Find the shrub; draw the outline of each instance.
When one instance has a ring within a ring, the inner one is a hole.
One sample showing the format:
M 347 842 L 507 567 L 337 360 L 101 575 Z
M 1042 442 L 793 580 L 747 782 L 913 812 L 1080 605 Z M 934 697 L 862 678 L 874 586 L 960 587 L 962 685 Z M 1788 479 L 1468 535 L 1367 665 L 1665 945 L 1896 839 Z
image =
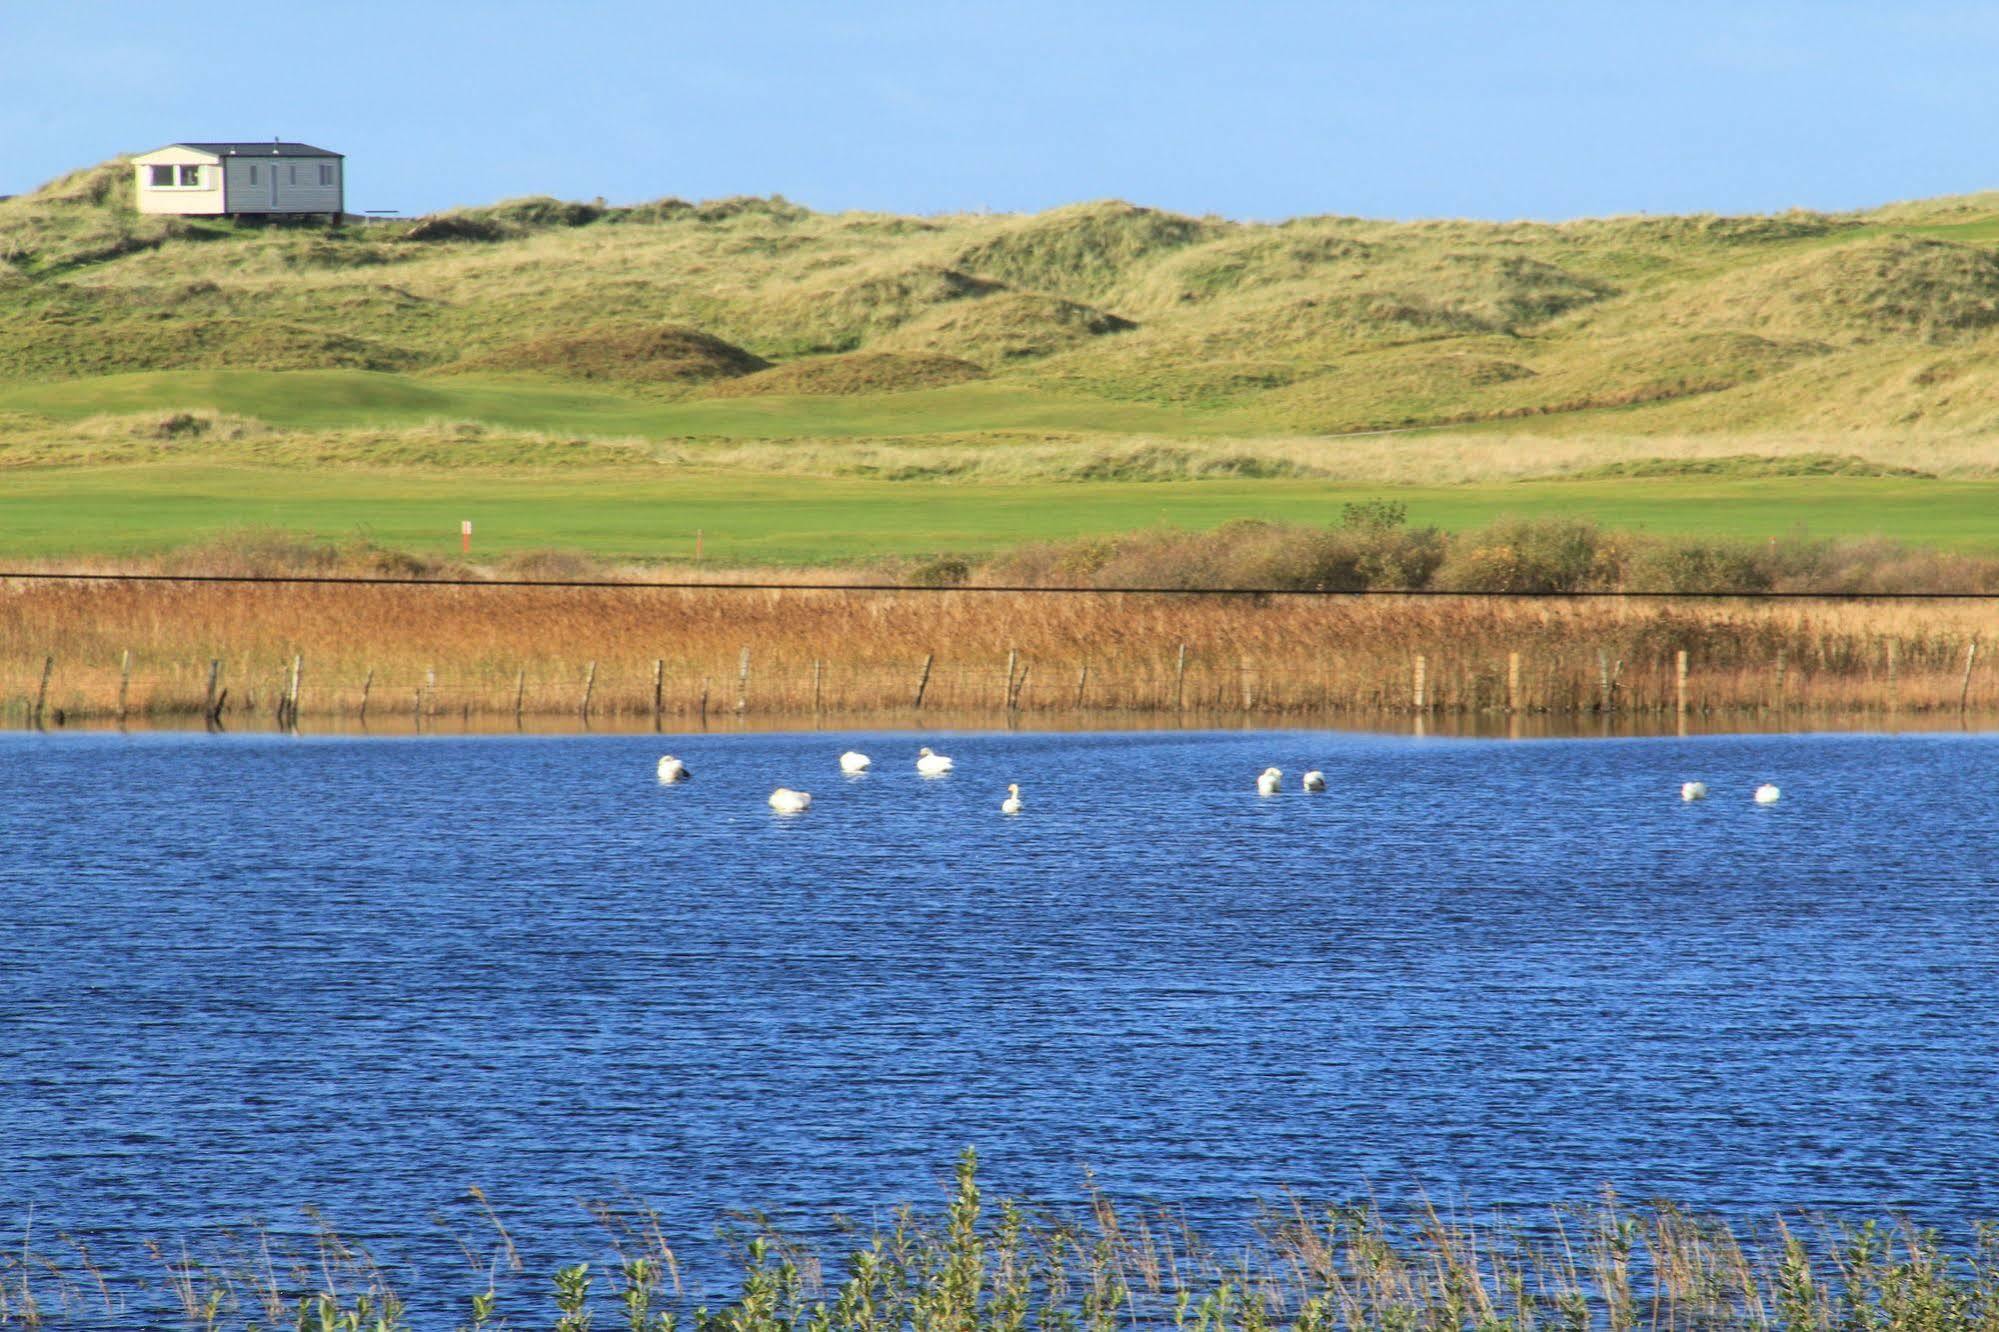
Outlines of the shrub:
M 965 558 L 948 556 L 934 558 L 914 566 L 908 573 L 909 581 L 918 586 L 933 587 L 959 586 L 965 583 L 971 575 L 971 565 Z
M 1624 584 L 1627 591 L 1705 593 L 1768 591 L 1774 584 L 1774 570 L 1753 546 L 1696 541 L 1655 541 L 1636 547 L 1628 563 Z
M 1593 523 L 1548 518 L 1544 520 L 1504 520 L 1456 539 L 1436 574 L 1436 583 L 1449 590 L 1488 592 L 1561 593 L 1615 587 L 1620 581 L 1621 553 Z

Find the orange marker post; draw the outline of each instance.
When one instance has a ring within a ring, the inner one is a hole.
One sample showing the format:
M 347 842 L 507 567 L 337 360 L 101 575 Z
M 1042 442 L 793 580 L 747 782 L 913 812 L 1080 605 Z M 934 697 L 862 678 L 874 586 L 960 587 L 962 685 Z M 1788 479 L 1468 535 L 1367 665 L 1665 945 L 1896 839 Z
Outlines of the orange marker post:
M 473 527 L 471 520 L 462 520 L 461 525 L 461 554 L 469 555 L 471 538 Z

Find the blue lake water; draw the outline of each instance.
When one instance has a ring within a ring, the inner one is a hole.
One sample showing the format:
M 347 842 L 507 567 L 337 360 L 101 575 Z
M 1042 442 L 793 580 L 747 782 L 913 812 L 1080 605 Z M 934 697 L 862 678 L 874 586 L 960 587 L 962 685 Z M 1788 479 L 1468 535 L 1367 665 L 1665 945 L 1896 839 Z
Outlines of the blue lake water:
M 537 1260 L 591 1256 L 593 1226 L 576 1201 L 631 1190 L 660 1208 L 670 1234 L 694 1250 L 728 1207 L 766 1207 L 810 1230 L 835 1212 L 933 1198 L 961 1146 L 978 1145 L 991 1191 L 1075 1199 L 1087 1168 L 1115 1194 L 1185 1203 L 1195 1219 L 1225 1226 L 1286 1186 L 1317 1195 L 1434 1193 L 1490 1206 L 1585 1200 L 1602 1188 L 1749 1215 L 1796 1207 L 1914 1214 L 1944 1225 L 1999 1211 L 1999 738 L 1764 736 L 1505 743 L 1295 732 L 368 739 L 0 735 L 0 1222 L 161 1237 L 259 1217 L 285 1224 L 310 1202 L 411 1265 L 461 1263 L 428 1218 L 476 1183 L 501 1207 Z M 921 780 L 911 762 L 922 739 L 957 757 L 950 778 Z M 780 782 L 814 793 L 807 815 L 773 816 L 763 799 Z M 668 749 L 690 763 L 693 781 L 659 787 L 653 760 Z M 835 757 L 852 744 L 876 756 L 874 773 L 845 779 Z M 1286 770 L 1284 794 L 1258 799 L 1253 778 L 1268 763 Z M 1028 813 L 999 815 L 1007 782 L 1022 782 Z M 1332 791 L 1299 793 L 1304 768 L 1325 769 Z M 1748 798 L 1767 779 L 1787 793 L 1770 809 Z M 1710 783 L 1708 802 L 1677 799 L 1686 778 Z

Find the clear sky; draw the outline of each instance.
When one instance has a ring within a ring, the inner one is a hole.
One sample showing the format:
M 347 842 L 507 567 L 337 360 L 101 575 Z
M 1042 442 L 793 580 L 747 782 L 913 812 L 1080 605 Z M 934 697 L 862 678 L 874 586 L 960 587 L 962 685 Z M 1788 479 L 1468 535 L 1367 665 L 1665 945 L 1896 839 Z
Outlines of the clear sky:
M 0 193 L 21 191 L 72 167 L 179 139 L 295 137 L 349 154 L 349 207 L 417 212 L 532 193 L 616 201 L 776 192 L 820 209 L 1019 210 L 1103 197 L 1250 219 L 1329 212 L 1382 216 L 1562 217 L 1615 212 L 1838 208 L 1999 186 L 1999 5 L 1902 0 L 1877 3 L 1591 0 L 1587 3 L 1189 3 L 1184 0 L 920 0 L 912 4 L 832 0 L 538 0 L 355 0 L 339 5 L 266 0 L 0 0 Z

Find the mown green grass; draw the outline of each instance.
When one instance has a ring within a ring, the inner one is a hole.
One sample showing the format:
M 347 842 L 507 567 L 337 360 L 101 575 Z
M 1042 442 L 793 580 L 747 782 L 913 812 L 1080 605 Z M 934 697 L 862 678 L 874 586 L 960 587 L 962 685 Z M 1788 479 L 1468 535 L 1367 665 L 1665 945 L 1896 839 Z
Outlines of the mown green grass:
M 324 472 L 164 463 L 107 467 L 22 469 L 8 473 L 0 498 L 0 554 L 16 558 L 141 553 L 186 544 L 232 528 L 267 525 L 334 538 L 361 534 L 388 546 L 441 556 L 456 553 L 460 520 L 475 522 L 475 556 L 559 547 L 617 559 L 676 560 L 691 557 L 697 529 L 711 561 L 801 564 L 999 550 L 1025 542 L 1169 526 L 1204 529 L 1243 517 L 1314 523 L 1337 522 L 1343 503 L 1382 495 L 1407 503 L 1411 522 L 1463 531 L 1502 516 L 1582 515 L 1619 528 L 1757 539 L 1803 532 L 1818 536 L 1875 534 L 1950 549 L 1999 553 L 1999 481 L 1947 481 L 1890 477 L 1705 477 L 1523 482 L 1442 487 L 1393 487 L 1294 480 L 966 485 L 633 468 L 580 469 L 529 475 L 470 471 L 337 469 Z
M 466 420 L 515 429 L 579 434 L 758 439 L 922 435 L 1026 429 L 1162 434 L 1222 433 L 1243 423 L 1239 417 L 1194 414 L 1173 407 L 1080 398 L 1026 385 L 972 383 L 912 392 L 834 397 L 763 397 L 661 401 L 524 379 L 424 379 L 400 374 L 351 370 L 291 371 L 201 370 L 134 373 L 0 388 L 0 408 L 68 420 L 115 413 L 208 409 L 255 418 L 277 426 L 411 425 L 436 420 Z

